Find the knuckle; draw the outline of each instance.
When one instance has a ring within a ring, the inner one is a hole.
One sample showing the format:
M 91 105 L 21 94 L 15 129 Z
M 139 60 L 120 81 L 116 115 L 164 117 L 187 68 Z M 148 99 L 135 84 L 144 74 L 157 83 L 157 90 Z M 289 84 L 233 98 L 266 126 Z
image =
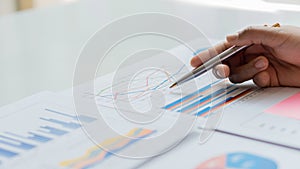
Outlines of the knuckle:
M 250 32 L 252 32 L 256 29 L 255 28 L 254 26 L 248 26 L 248 27 L 244 29 L 241 33 L 242 34 L 246 34 Z
M 248 27 L 244 29 L 241 33 L 242 34 L 252 34 L 250 35 L 255 34 L 261 32 L 264 28 L 256 26 L 248 26 Z
M 254 28 L 254 26 L 249 26 L 244 30 L 247 31 L 252 31 Z

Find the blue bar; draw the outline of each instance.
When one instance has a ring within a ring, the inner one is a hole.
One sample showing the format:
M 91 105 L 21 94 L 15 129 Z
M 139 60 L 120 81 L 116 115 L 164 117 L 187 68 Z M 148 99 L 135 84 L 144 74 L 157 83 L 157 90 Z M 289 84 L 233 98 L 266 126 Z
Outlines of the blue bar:
M 26 138 L 33 140 L 40 142 L 43 142 L 44 143 L 52 140 L 52 138 L 51 138 L 37 134 L 30 132 L 29 133 L 29 134 L 33 135 Z
M 235 91 L 239 89 L 240 88 L 235 88 L 232 90 L 227 92 L 226 95 L 230 94 Z
M 53 128 L 55 127 L 44 126 L 39 127 L 47 130 L 49 131 L 40 130 L 38 131 L 42 132 L 58 136 L 61 136 L 68 133 L 69 132 L 64 130 Z
M 233 89 L 218 97 L 212 100 L 212 102 L 213 102 L 223 97 L 224 97 L 229 94 L 239 89 L 237 88 L 235 88 Z M 233 86 L 229 86 L 227 89 L 231 88 Z M 226 100 L 227 102 L 227 97 Z
M 4 144 L 17 148 L 25 150 L 29 150 L 35 147 L 36 146 L 31 144 L 25 143 L 23 142 L 15 139 L 4 136 L 0 136 L 0 138 L 2 138 L 0 141 L 0 143 Z M 10 141 L 1 140 L 4 139 L 14 141 L 12 142 L 8 142 Z M 18 142 L 19 144 L 12 143 L 14 142 Z
M 165 109 L 169 109 L 170 107 L 174 107 L 173 106 L 182 102 L 185 100 L 186 100 L 200 93 L 201 92 L 202 92 L 209 89 L 209 87 L 210 89 L 212 85 L 220 81 L 217 81 L 204 87 L 188 95 L 173 102 L 163 107 Z
M 222 101 L 212 107 L 207 107 L 204 109 L 195 114 L 195 116 L 200 116 L 206 113 L 210 110 L 221 105 L 222 104 L 226 102 L 227 101 Z
M 218 97 L 212 100 L 211 102 L 213 102 L 221 98 L 222 97 L 223 97 L 232 92 L 238 89 L 239 88 L 234 88 L 234 89 L 226 93 L 225 94 Z M 184 107 L 186 105 L 191 104 L 189 103 L 193 101 L 189 101 L 189 102 L 184 103 L 179 107 Z M 231 85 L 227 87 L 226 90 L 227 90 L 233 87 L 233 85 Z M 194 100 L 195 100 L 201 97 L 202 97 L 204 96 L 200 96 L 193 99 Z M 204 106 L 208 104 L 210 103 L 206 103 L 201 106 Z M 173 109 L 171 110 L 175 110 L 177 109 Z M 179 112 L 181 111 L 176 111 Z
M 43 120 L 54 123 L 59 124 L 66 128 L 72 129 L 76 129 L 81 127 L 81 125 L 73 122 L 66 122 L 54 119 L 48 119 L 41 117 L 39 118 L 42 120 Z
M 237 99 L 235 98 L 238 97 L 242 94 L 248 91 L 250 89 L 246 90 L 245 90 L 238 94 L 234 96 L 232 96 L 228 98 L 227 97 L 227 102 L 233 100 Z
M 195 116 L 202 116 L 200 115 L 204 114 L 212 108 L 208 107 L 204 109 L 195 114 Z M 213 108 L 217 107 L 218 106 L 231 100 L 233 98 L 231 97 L 228 98 L 227 97 L 225 101 L 223 101 L 219 102 L 219 103 L 212 107 Z M 234 89 L 226 93 L 227 94 L 229 94 L 237 90 L 239 88 L 234 88 Z M 221 97 L 225 96 L 223 95 L 215 99 L 214 100 L 214 101 L 220 98 Z
M 178 104 L 184 101 L 185 100 L 186 100 L 198 94 L 198 93 L 195 92 L 195 93 L 190 94 L 173 102 L 163 107 L 165 109 L 169 109 L 170 107 L 174 107 L 173 106 Z
M 219 102 L 219 103 L 212 107 L 213 108 L 214 108 L 220 105 L 221 104 L 225 103 L 229 101 L 230 101 L 236 97 L 235 95 L 234 97 L 225 98 L 227 99 L 224 101 Z M 204 109 L 195 114 L 197 116 L 202 116 L 200 115 L 204 114 L 211 109 L 209 106 L 207 111 L 207 109 Z M 226 95 L 231 93 L 239 89 L 240 88 L 235 88 L 225 94 Z M 214 101 L 220 99 L 218 98 L 225 96 L 223 95 L 215 99 L 214 100 Z
M 209 106 L 204 109 L 195 114 L 195 116 L 202 116 L 200 115 L 204 114 L 210 110 L 212 108 Z
M 206 103 L 207 104 L 202 105 L 202 107 L 206 106 L 211 103 L 216 101 L 223 97 L 227 96 L 226 95 L 231 93 L 239 89 L 237 88 L 235 88 L 222 95 L 214 99 L 210 102 Z M 229 86 L 229 87 L 226 88 L 228 89 L 232 87 L 233 86 Z M 226 103 L 227 101 L 229 99 L 226 99 Z
M 214 94 L 208 95 L 205 97 L 204 97 L 201 99 L 185 107 L 180 110 L 177 111 L 179 112 L 183 112 L 191 108 L 196 106 L 201 103 L 206 101 L 216 96 L 225 92 L 227 90 L 223 88 L 224 89 L 220 89 L 213 93 Z
M 49 141 L 52 140 L 52 139 L 45 136 L 44 136 L 30 132 L 28 134 L 32 135 L 30 136 L 23 136 L 16 134 L 8 132 L 4 132 L 10 135 L 24 139 L 27 139 L 35 141 L 44 143 Z
M 0 156 L 8 158 L 10 158 L 14 157 L 18 155 L 19 154 L 8 150 L 6 150 L 0 147 Z
M 46 108 L 45 110 L 50 112 L 58 114 L 64 116 L 69 117 L 75 120 L 80 120 L 80 121 L 89 123 L 95 121 L 96 119 L 96 118 L 85 116 L 84 115 L 76 116 L 71 115 L 57 111 L 49 109 Z

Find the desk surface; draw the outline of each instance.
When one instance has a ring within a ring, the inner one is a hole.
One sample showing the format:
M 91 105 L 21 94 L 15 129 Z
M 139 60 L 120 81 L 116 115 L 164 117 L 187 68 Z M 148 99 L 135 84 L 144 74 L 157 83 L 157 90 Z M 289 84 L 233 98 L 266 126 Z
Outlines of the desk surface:
M 195 25 L 209 38 L 222 39 L 226 34 L 231 33 L 245 26 L 253 24 L 261 24 L 278 22 L 297 25 L 300 14 L 298 12 L 286 11 L 267 11 L 267 12 L 226 7 L 190 2 L 165 0 L 143 1 L 134 0 L 129 3 L 115 0 L 83 0 L 67 5 L 28 11 L 0 17 L 0 75 L 1 79 L 0 96 L 0 105 L 8 104 L 21 98 L 44 90 L 57 91 L 72 87 L 72 79 L 76 61 L 81 49 L 89 37 L 100 28 L 112 20 L 127 15 L 142 12 L 162 12 L 172 14 L 183 18 Z M 112 66 L 107 66 L 103 72 L 110 72 Z M 118 62 L 111 62 L 112 65 Z

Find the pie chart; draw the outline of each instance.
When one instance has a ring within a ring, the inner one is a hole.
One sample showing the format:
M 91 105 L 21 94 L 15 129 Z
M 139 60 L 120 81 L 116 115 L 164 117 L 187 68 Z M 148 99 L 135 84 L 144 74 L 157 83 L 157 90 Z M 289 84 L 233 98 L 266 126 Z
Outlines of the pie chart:
M 231 153 L 215 157 L 208 160 L 202 163 L 198 166 L 197 165 L 196 169 L 276 169 L 278 168 L 276 163 L 272 160 L 267 158 L 255 155 L 248 153 L 241 152 L 237 152 L 235 153 Z

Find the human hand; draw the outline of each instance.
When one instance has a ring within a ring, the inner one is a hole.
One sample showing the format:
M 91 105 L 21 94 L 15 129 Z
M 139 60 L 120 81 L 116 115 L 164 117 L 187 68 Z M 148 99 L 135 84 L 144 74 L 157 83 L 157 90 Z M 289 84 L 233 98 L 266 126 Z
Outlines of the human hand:
M 196 67 L 225 50 L 234 45 L 241 46 L 254 44 L 246 50 L 235 55 L 226 60 L 223 64 L 217 65 L 214 69 L 215 75 L 219 78 L 224 78 L 229 77 L 230 81 L 234 83 L 240 83 L 252 79 L 256 85 L 262 87 L 287 86 L 300 87 L 300 27 L 289 26 L 273 27 L 260 26 L 256 27 L 249 27 L 234 35 L 227 36 L 226 41 L 198 54 L 191 59 L 191 66 Z

